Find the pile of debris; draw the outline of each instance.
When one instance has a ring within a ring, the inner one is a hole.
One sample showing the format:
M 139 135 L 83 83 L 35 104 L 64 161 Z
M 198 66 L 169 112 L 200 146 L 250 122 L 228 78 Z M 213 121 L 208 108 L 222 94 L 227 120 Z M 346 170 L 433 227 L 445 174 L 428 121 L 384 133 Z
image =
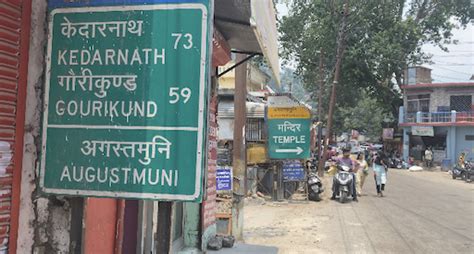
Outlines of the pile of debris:
M 223 248 L 232 248 L 235 242 L 235 240 L 234 236 L 221 236 L 217 235 L 209 240 L 207 248 L 210 250 L 219 250 Z

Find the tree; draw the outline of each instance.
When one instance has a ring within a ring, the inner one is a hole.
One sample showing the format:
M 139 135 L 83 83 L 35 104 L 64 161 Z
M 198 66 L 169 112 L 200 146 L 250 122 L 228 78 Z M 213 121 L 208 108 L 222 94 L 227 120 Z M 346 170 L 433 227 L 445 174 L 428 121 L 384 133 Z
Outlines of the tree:
M 369 96 L 363 96 L 357 103 L 355 107 L 348 107 L 340 108 L 337 118 L 341 123 L 343 130 L 356 130 L 368 137 L 372 140 L 378 140 L 382 133 L 382 124 L 385 119 L 394 119 L 390 112 L 386 112 L 382 107 L 379 107 L 379 103 L 373 98 Z
M 428 43 L 432 43 L 444 49 L 444 45 L 451 42 L 451 30 L 455 26 L 453 20 L 461 26 L 465 26 L 473 15 L 469 0 L 387 0 L 383 1 L 375 0 L 369 1 L 352 1 L 348 21 L 345 52 L 340 81 L 338 85 L 337 104 L 338 108 L 354 107 L 362 97 L 367 95 L 376 99 L 378 107 L 391 112 L 394 116 L 398 116 L 398 108 L 402 102 L 398 87 L 402 84 L 404 71 L 409 64 L 419 64 L 429 61 L 429 57 L 421 51 L 421 45 Z M 318 92 L 317 83 L 318 79 L 319 49 L 323 48 L 325 52 L 325 77 L 327 85 L 334 74 L 334 68 L 336 60 L 336 40 L 341 19 L 342 0 L 296 0 L 288 2 L 289 15 L 279 21 L 280 40 L 283 58 L 288 61 L 295 61 L 297 65 L 297 73 L 302 76 L 307 91 Z M 324 106 L 327 110 L 330 89 L 326 88 Z

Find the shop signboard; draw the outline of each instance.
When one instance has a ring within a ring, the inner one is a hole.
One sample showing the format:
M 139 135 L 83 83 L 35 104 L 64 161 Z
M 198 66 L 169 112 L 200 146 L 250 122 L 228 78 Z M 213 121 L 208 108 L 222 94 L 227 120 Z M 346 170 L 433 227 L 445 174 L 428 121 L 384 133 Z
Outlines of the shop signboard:
M 310 145 L 311 141 L 310 136 L 310 130 L 311 126 L 310 113 L 308 109 L 304 107 L 295 107 L 293 108 L 268 108 L 267 116 L 268 134 L 268 149 L 269 157 L 273 159 L 301 159 L 310 157 Z
M 200 201 L 202 190 L 202 173 L 205 162 L 207 105 L 207 82 L 209 57 L 208 50 L 210 44 L 208 7 L 206 3 L 183 3 L 178 4 L 158 4 L 57 8 L 50 11 L 42 136 L 42 150 L 40 166 L 40 185 L 43 192 L 54 194 L 167 200 Z
M 383 140 L 393 140 L 394 130 L 393 128 L 384 128 L 383 131 Z
M 431 126 L 412 126 L 412 135 L 419 136 L 429 136 L 433 137 L 434 135 L 434 128 Z

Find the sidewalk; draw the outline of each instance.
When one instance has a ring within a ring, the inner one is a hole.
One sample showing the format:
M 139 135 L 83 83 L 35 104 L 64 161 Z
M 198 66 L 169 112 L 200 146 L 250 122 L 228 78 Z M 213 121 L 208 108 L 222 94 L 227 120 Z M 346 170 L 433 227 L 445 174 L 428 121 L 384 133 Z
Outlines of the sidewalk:
M 276 247 L 272 247 L 257 245 L 253 245 L 241 243 L 236 243 L 233 248 L 222 248 L 221 250 L 217 251 L 208 250 L 207 253 L 224 254 L 277 254 L 278 252 L 278 248 Z

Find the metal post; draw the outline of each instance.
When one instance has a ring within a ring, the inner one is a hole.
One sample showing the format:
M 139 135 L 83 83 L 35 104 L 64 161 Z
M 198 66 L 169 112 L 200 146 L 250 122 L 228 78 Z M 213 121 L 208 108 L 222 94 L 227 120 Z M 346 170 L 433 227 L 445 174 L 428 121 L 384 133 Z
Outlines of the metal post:
M 322 177 L 324 174 L 324 164 L 322 164 L 321 156 L 322 154 L 321 148 L 322 148 L 321 144 L 322 134 L 322 118 L 323 120 L 322 113 L 322 96 L 324 87 L 323 80 L 323 51 L 321 47 L 320 50 L 319 72 L 320 80 L 319 88 L 318 101 L 318 121 L 320 122 L 318 125 L 317 143 L 318 151 L 317 155 L 318 161 L 318 175 Z
M 172 202 L 159 202 L 158 207 L 158 221 L 157 240 L 156 253 L 170 253 L 171 247 L 171 238 L 172 216 Z
M 237 54 L 236 62 L 242 62 L 240 65 L 236 67 L 235 74 L 235 84 L 234 107 L 234 124 L 233 147 L 233 174 L 234 178 L 233 183 L 234 198 L 233 207 L 233 218 L 232 222 L 233 226 L 232 232 L 236 239 L 241 240 L 243 236 L 243 196 L 245 195 L 246 169 L 246 144 L 245 135 L 246 113 L 247 80 L 247 63 L 242 61 L 245 59 L 245 55 L 241 54 Z
M 71 213 L 70 236 L 70 254 L 82 254 L 81 248 L 82 242 L 83 224 L 82 226 L 83 219 L 84 205 L 84 198 L 80 197 L 70 199 Z
M 272 176 L 272 200 L 275 201 L 277 200 L 277 188 L 278 190 L 277 181 L 278 177 L 277 176 L 277 165 L 275 164 L 273 165 Z
M 284 199 L 284 193 L 285 191 L 283 181 L 282 168 L 282 164 L 279 163 L 277 167 L 277 201 L 280 201 Z
M 117 253 L 122 253 L 123 245 L 124 228 L 125 208 L 125 204 L 126 204 L 124 199 L 119 199 L 121 200 L 117 200 L 117 217 L 116 221 L 117 221 L 116 229 L 116 233 L 115 238 L 116 236 L 115 243 L 114 252 Z

